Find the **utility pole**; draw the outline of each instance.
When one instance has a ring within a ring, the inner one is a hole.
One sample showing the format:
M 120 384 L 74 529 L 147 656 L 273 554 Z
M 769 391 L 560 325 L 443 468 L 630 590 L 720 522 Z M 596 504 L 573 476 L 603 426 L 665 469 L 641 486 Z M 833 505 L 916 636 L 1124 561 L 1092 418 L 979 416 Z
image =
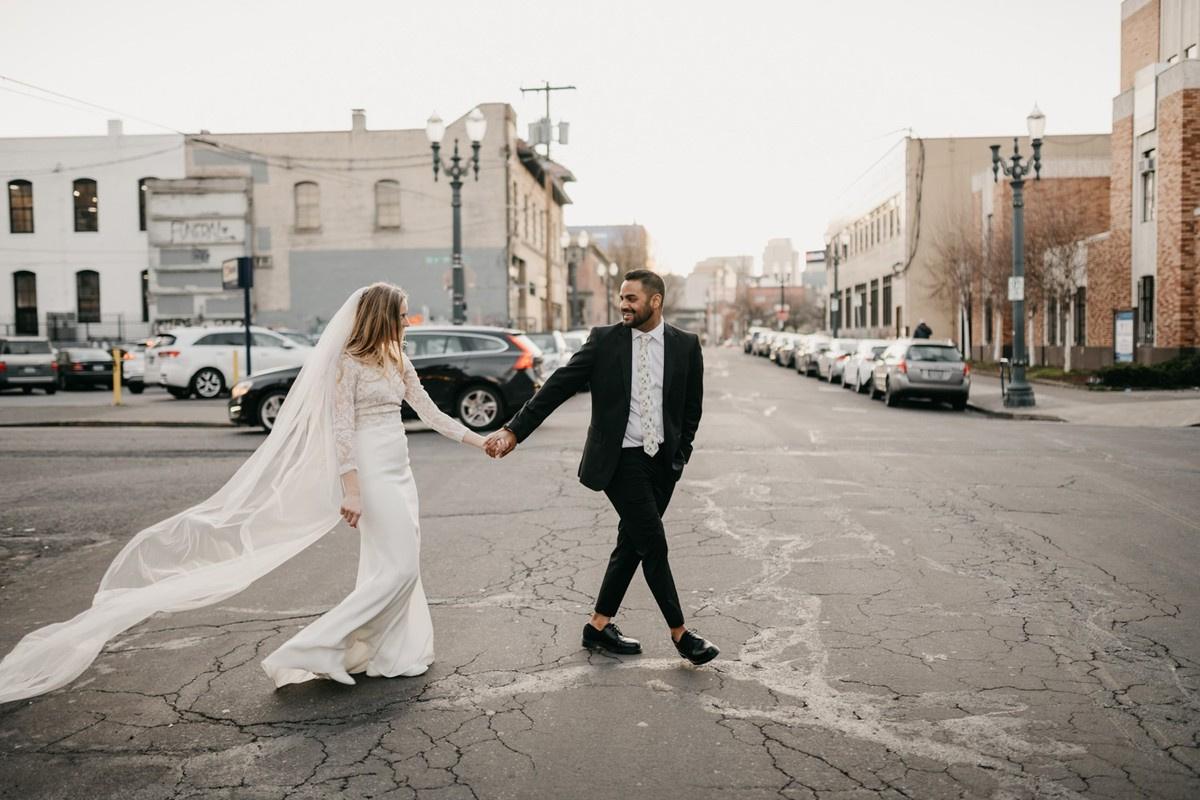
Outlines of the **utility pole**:
M 552 256 L 557 237 L 552 235 L 551 224 L 552 220 L 553 196 L 552 182 L 548 164 L 543 173 L 543 179 L 545 194 L 545 222 L 543 230 L 544 235 L 546 280 L 544 317 L 546 330 L 555 330 L 562 320 L 554 320 L 552 282 Z M 552 134 L 550 128 L 550 101 L 552 92 L 577 89 L 573 85 L 563 86 L 553 86 L 547 80 L 542 87 L 521 87 L 520 92 L 545 92 L 546 114 L 544 120 L 546 128 L 545 144 L 547 161 L 550 161 Z

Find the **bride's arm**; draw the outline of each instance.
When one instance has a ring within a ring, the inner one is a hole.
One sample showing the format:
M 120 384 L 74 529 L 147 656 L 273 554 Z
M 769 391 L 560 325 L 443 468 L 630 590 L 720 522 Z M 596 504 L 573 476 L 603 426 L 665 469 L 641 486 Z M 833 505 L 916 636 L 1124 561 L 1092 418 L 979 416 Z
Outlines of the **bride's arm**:
M 348 356 L 343 356 L 338 365 L 335 380 L 333 404 L 333 425 L 336 455 L 343 489 L 343 499 L 339 513 L 352 527 L 356 527 L 361 513 L 361 499 L 354 448 L 355 418 L 355 395 L 357 380 L 357 371 Z
M 418 415 L 422 421 L 444 436 L 482 450 L 484 449 L 485 438 L 469 429 L 440 410 L 427 394 L 420 381 L 415 368 L 407 357 L 403 360 L 404 369 L 405 401 Z

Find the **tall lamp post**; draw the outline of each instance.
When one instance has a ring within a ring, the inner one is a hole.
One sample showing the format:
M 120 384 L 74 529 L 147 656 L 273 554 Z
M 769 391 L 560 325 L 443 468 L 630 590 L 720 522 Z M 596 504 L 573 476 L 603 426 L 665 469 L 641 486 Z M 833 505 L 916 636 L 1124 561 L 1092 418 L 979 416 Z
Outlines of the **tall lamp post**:
M 449 163 L 444 162 L 440 155 L 441 142 L 445 134 L 445 124 L 436 113 L 427 120 L 426 133 L 432 147 L 434 180 L 438 180 L 439 170 L 444 171 L 450 179 L 452 198 L 453 231 L 452 242 L 452 321 L 456 326 L 466 323 L 465 283 L 462 258 L 461 205 L 461 190 L 463 179 L 473 167 L 475 180 L 478 181 L 480 165 L 480 146 L 486 132 L 487 121 L 477 106 L 466 118 L 466 131 L 472 145 L 472 154 L 469 161 L 459 154 L 458 139 L 454 139 L 454 149 Z
M 601 262 L 597 264 L 597 275 L 604 284 L 605 290 L 606 324 L 612 324 L 612 311 L 613 307 L 612 296 L 612 283 L 619 273 L 619 266 L 615 263 L 605 264 Z
M 571 237 L 570 233 L 564 229 L 560 237 L 560 243 L 566 254 L 566 259 L 568 270 L 568 282 L 570 297 L 570 327 L 575 328 L 583 327 L 583 317 L 582 310 L 578 295 L 578 271 L 584 260 L 589 242 L 589 237 L 586 230 L 580 230 L 575 237 Z
M 1026 379 L 1025 369 L 1026 365 L 1024 298 L 1024 208 L 1023 187 L 1031 166 L 1034 173 L 1034 180 L 1040 180 L 1041 148 L 1045 125 L 1045 117 L 1036 105 L 1027 118 L 1028 130 L 1033 150 L 1032 158 L 1024 163 L 1018 147 L 1018 139 L 1014 137 L 1013 150 L 1008 163 L 1000 155 L 1000 145 L 991 145 L 994 181 L 998 181 L 1001 170 L 1011 179 L 1013 216 L 1012 267 L 1008 296 L 1012 304 L 1013 332 L 1012 378 L 1004 397 L 1005 407 L 1030 407 L 1035 405 L 1034 391 Z
M 849 235 L 844 231 L 831 239 L 829 246 L 833 268 L 832 291 L 830 298 L 830 324 L 832 337 L 837 338 L 841 321 L 841 301 L 838 284 L 838 268 L 844 253 L 844 247 L 848 245 Z
M 785 291 L 786 275 L 784 271 L 780 270 L 777 274 L 780 292 L 779 299 L 779 307 L 777 313 L 778 326 L 780 331 L 784 330 L 787 317 L 787 313 Z

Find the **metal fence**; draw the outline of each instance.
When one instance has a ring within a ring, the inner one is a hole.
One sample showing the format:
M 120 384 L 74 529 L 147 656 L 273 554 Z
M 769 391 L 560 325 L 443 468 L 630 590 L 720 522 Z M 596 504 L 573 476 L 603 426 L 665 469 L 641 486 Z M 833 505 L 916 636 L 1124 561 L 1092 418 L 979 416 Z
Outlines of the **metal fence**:
M 75 312 L 48 312 L 33 319 L 24 319 L 19 322 L 11 317 L 0 318 L 0 335 L 34 335 L 44 337 L 55 343 L 60 342 L 106 344 L 145 338 L 153 334 L 152 324 L 121 313 L 99 315 L 99 321 L 79 321 Z

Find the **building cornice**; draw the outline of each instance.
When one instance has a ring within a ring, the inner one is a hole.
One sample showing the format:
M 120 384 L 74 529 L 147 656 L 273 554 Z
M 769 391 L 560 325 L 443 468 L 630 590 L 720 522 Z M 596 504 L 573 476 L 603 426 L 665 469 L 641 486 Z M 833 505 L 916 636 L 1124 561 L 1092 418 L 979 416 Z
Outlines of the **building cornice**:
M 1160 0 L 1123 0 L 1121 7 L 1122 22 L 1152 3 L 1158 3 Z
M 1192 59 L 1186 59 L 1169 66 L 1158 75 L 1158 100 L 1160 104 L 1163 99 L 1181 91 L 1192 89 L 1200 89 L 1200 60 Z

